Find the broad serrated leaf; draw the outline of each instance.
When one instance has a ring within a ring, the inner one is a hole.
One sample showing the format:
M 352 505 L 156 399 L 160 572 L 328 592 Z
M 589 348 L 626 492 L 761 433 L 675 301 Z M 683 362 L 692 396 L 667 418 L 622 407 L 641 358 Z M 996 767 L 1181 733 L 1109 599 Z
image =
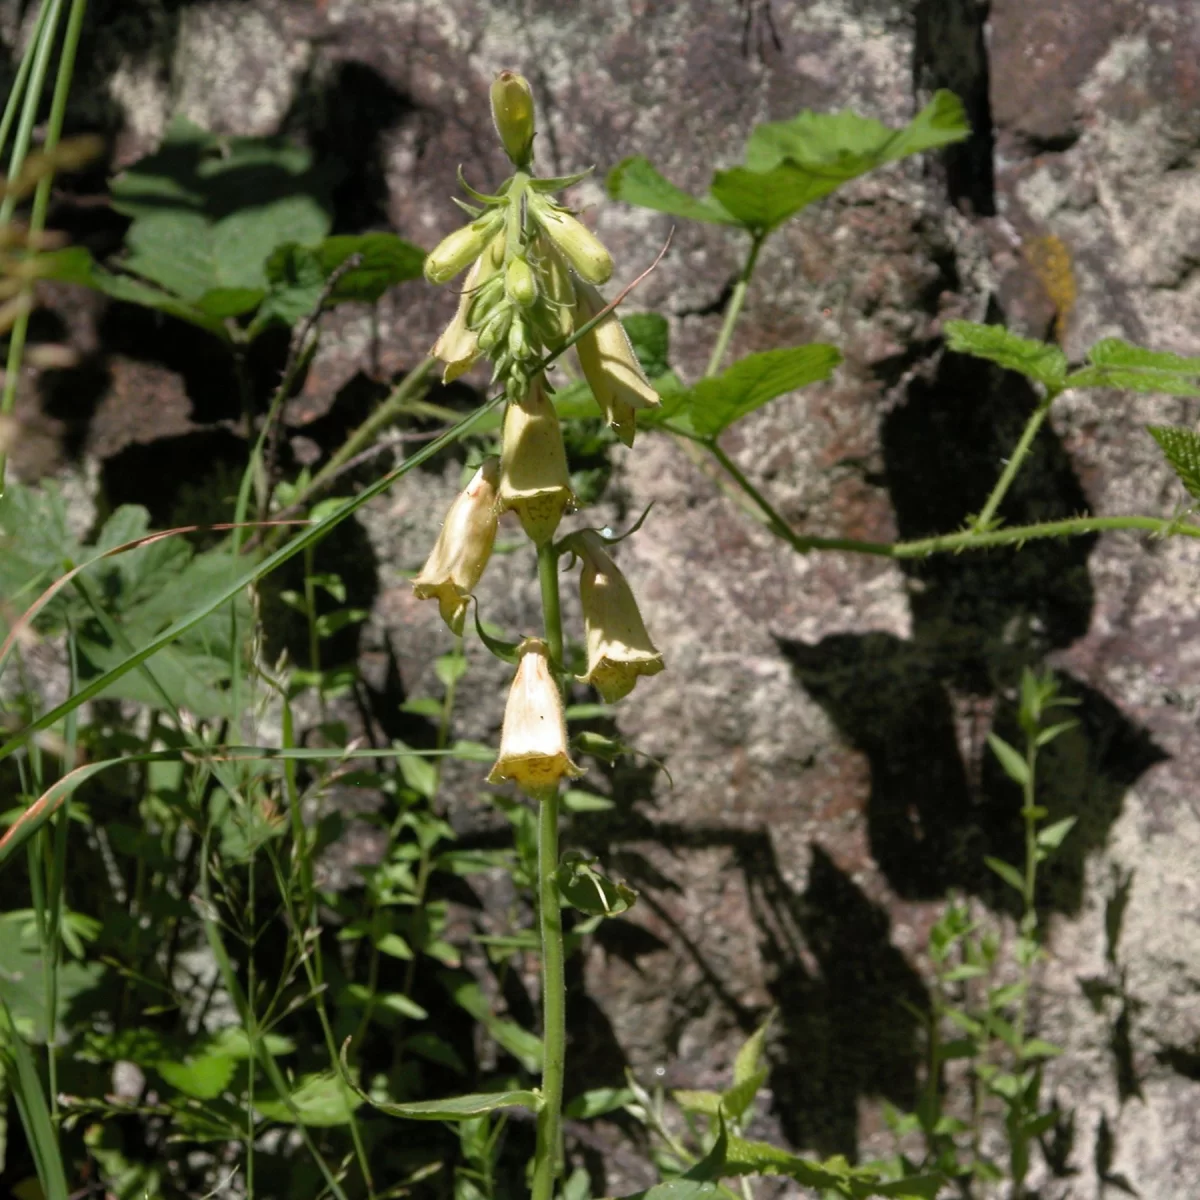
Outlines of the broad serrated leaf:
M 398 1103 L 371 1101 L 374 1107 L 392 1116 L 415 1120 L 464 1121 L 506 1108 L 524 1108 L 536 1113 L 541 1108 L 541 1099 L 537 1093 L 529 1090 L 511 1090 L 502 1092 L 469 1094 L 438 1100 Z
M 716 437 L 736 421 L 772 400 L 796 389 L 827 378 L 842 360 L 840 352 L 828 345 L 815 344 L 763 352 L 745 357 L 714 378 L 701 380 L 686 395 L 684 411 L 693 432 L 704 437 Z
M 711 190 L 718 203 L 751 230 L 764 235 L 813 202 L 826 197 L 847 182 L 881 166 L 919 152 L 964 139 L 970 131 L 961 102 L 950 92 L 939 91 L 927 107 L 908 125 L 896 130 L 872 119 L 848 112 L 821 114 L 806 111 L 791 120 L 758 125 L 747 142 L 746 167 L 716 173 Z
M 1131 391 L 1144 394 L 1162 394 L 1182 396 L 1200 396 L 1200 383 L 1174 372 L 1159 370 L 1138 370 L 1114 367 L 1093 367 L 1084 368 L 1069 375 L 1063 382 L 1063 388 L 1104 388 Z
M 1200 435 L 1189 429 L 1175 426 L 1149 426 L 1148 431 L 1155 439 L 1173 469 L 1186 489 L 1193 498 L 1200 499 Z
M 1068 363 L 1066 357 L 1058 347 L 1014 334 L 1001 326 L 954 320 L 945 323 L 948 349 L 992 361 L 1007 369 L 1018 372 L 1053 389 L 1061 389 L 1067 376 Z
M 1116 338 L 1108 338 L 1096 343 L 1088 352 L 1088 359 L 1094 366 L 1109 368 L 1132 368 L 1142 370 L 1162 371 L 1200 379 L 1200 357 L 1186 357 L 1167 352 L 1153 351 Z
M 989 733 L 987 739 L 989 745 L 1004 771 L 1015 782 L 1024 788 L 1030 781 L 1029 767 L 1024 757 L 1010 744 L 993 733 Z
M 720 204 L 706 198 L 698 198 L 672 184 L 662 176 L 645 156 L 634 156 L 624 160 L 610 171 L 606 181 L 607 191 L 612 198 L 638 206 L 693 220 L 711 223 L 734 224 L 739 223 Z
M 732 1121 L 741 1122 L 752 1105 L 760 1089 L 765 1082 L 769 1073 L 767 1067 L 761 1067 L 735 1084 L 723 1093 L 722 1104 L 725 1113 Z
M 1020 893 L 1024 894 L 1025 884 L 1020 872 L 1009 863 L 991 856 L 985 856 L 984 861 L 989 868 L 1002 879 Z
M 319 264 L 326 279 L 352 255 L 361 255 L 362 262 L 339 278 L 330 295 L 330 302 L 334 304 L 350 301 L 374 303 L 392 286 L 421 276 L 425 251 L 394 234 L 381 232 L 359 235 L 341 235 L 325 238 L 316 249 Z
M 722 1102 L 721 1094 L 713 1091 L 684 1089 L 679 1089 L 672 1092 L 672 1096 L 676 1103 L 686 1112 L 693 1112 L 708 1116 L 715 1117 L 719 1115 Z

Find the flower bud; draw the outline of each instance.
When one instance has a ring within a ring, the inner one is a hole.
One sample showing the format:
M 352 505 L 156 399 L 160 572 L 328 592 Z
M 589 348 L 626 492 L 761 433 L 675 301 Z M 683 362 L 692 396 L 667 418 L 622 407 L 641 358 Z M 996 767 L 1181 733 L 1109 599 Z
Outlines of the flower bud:
M 434 284 L 444 284 L 458 274 L 478 257 L 504 220 L 502 211 L 490 212 L 453 232 L 445 238 L 426 257 L 424 264 L 424 273 L 427 280 Z
M 601 241 L 579 221 L 562 207 L 534 193 L 529 198 L 530 209 L 541 228 L 550 236 L 581 278 L 593 284 L 604 284 L 612 276 L 613 264 L 611 256 Z
M 566 725 L 561 695 L 551 669 L 546 642 L 530 637 L 519 646 L 519 663 L 507 702 L 498 757 L 486 780 L 494 785 L 511 779 L 527 794 L 536 799 L 555 788 L 563 776 L 576 777 L 584 773 L 569 757 Z
M 465 282 L 454 318 L 431 348 L 431 355 L 446 363 L 442 382 L 449 383 L 469 370 L 480 354 L 477 332 L 470 327 L 470 317 L 484 285 L 497 274 L 504 252 L 504 234 L 497 235 L 472 266 Z
M 536 281 L 530 265 L 523 257 L 513 257 L 506 270 L 505 286 L 507 294 L 512 301 L 523 308 L 527 308 L 535 303 L 538 295 Z
M 413 580 L 414 595 L 419 599 L 437 598 L 442 618 L 456 635 L 462 633 L 471 594 L 481 578 L 492 551 L 498 523 L 497 491 L 499 474 L 499 459 L 490 457 L 485 460 L 468 485 L 453 501 L 433 549 L 420 573 Z
M 660 407 L 660 398 L 646 378 L 614 310 L 606 315 L 595 328 L 576 343 L 576 350 L 582 369 L 605 419 L 626 445 L 633 445 L 635 429 L 634 410 Z M 604 309 L 606 301 L 594 287 L 582 282 L 576 286 L 576 325 L 581 326 Z
M 628 583 L 609 555 L 603 541 L 597 533 L 589 529 L 571 537 L 584 560 L 579 588 L 586 632 L 589 670 L 580 680 L 594 686 L 606 702 L 611 703 L 621 699 L 633 690 L 639 676 L 656 674 L 664 669 L 663 659 L 651 641 Z
M 565 451 L 559 420 L 539 375 L 531 384 L 524 398 L 508 402 L 503 428 L 499 496 L 501 510 L 515 510 L 526 533 L 539 546 L 553 537 L 565 509 L 573 500 Z
M 526 168 L 531 160 L 535 131 L 534 104 L 530 85 L 524 77 L 512 70 L 504 70 L 492 82 L 490 94 L 492 113 L 497 132 L 507 155 L 518 169 Z
M 540 233 L 534 242 L 541 285 L 539 301 L 534 311 L 535 320 L 544 332 L 544 340 L 555 349 L 571 337 L 574 327 L 575 286 L 568 266 L 562 255 L 546 235 Z

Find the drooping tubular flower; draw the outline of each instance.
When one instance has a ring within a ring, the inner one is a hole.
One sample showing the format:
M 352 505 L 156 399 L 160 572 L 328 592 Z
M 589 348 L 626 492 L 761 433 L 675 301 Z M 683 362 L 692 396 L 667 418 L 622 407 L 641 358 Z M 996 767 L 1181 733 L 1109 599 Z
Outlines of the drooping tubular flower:
M 539 546 L 552 538 L 565 510 L 573 501 L 565 449 L 558 416 L 545 390 L 542 375 L 531 380 L 524 398 L 509 400 L 503 426 L 499 491 L 500 509 L 515 511 L 530 539 Z
M 551 667 L 546 642 L 529 637 L 518 648 L 519 663 L 506 706 L 498 758 L 487 778 L 488 783 L 498 784 L 511 779 L 527 794 L 536 799 L 548 790 L 552 791 L 563 777 L 576 777 L 584 773 L 569 757 L 566 724 L 561 695 Z
M 586 632 L 588 671 L 580 680 L 596 688 L 606 702 L 612 703 L 621 699 L 632 691 L 639 677 L 657 674 L 664 669 L 663 659 L 650 639 L 628 582 L 608 553 L 605 542 L 595 531 L 586 530 L 571 536 L 570 545 L 583 559 L 580 583 L 580 595 Z
M 461 635 L 471 595 L 482 576 L 492 552 L 498 523 L 498 488 L 500 468 L 499 460 L 493 456 L 486 459 L 468 485 L 453 501 L 433 549 L 420 573 L 413 580 L 414 595 L 419 599 L 437 598 L 442 617 L 455 634 Z
M 645 376 L 621 324 L 614 312 L 609 312 L 590 333 L 586 333 L 576 344 L 576 351 L 587 381 L 608 423 L 625 445 L 632 446 L 636 427 L 635 410 L 660 407 L 660 398 Z M 604 309 L 606 302 L 599 292 L 587 282 L 576 281 L 575 325 L 580 327 Z

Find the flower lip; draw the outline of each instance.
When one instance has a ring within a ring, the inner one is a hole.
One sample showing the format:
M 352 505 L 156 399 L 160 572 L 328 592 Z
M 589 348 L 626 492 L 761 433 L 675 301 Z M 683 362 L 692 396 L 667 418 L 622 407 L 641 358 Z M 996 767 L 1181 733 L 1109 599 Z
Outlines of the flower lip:
M 487 778 L 487 782 L 497 784 L 511 780 L 534 799 L 556 787 L 562 778 L 582 776 L 583 772 L 569 757 L 566 725 L 560 690 L 551 667 L 547 644 L 542 639 L 528 638 L 518 647 L 519 663 L 507 701 L 498 757 Z

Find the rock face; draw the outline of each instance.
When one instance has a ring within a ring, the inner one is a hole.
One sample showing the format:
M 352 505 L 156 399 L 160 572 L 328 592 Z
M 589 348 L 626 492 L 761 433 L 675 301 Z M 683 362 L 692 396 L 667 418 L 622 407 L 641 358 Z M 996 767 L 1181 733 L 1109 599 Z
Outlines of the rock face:
M 1042 1197 L 1090 1197 L 1119 1182 L 1154 1200 L 1192 1200 L 1200 1167 L 1200 819 L 1196 714 L 1200 699 L 1199 545 L 1120 535 L 910 564 L 846 555 L 797 555 L 763 529 L 667 438 L 646 436 L 618 458 L 605 514 L 615 522 L 655 501 L 651 519 L 619 556 L 669 667 L 619 709 L 619 729 L 673 775 L 624 768 L 610 780 L 618 814 L 580 819 L 574 833 L 643 892 L 631 918 L 604 929 L 577 979 L 576 1077 L 581 1086 L 618 1081 L 622 1064 L 676 1086 L 719 1086 L 742 1037 L 776 1005 L 770 1125 L 801 1148 L 868 1154 L 888 1149 L 878 1102 L 913 1103 L 920 1069 L 915 1007 L 928 1004 L 924 939 L 949 888 L 969 895 L 981 914 L 1006 903 L 981 859 L 1019 854 L 1017 804 L 987 757 L 985 733 L 1013 729 L 1013 686 L 1023 665 L 1052 664 L 1079 705 L 1080 726 L 1047 755 L 1044 799 L 1054 815 L 1080 818 L 1044 892 L 1051 956 L 1038 984 L 1037 1026 L 1068 1051 L 1048 1069 L 1048 1088 L 1074 1116 L 1074 1147 L 1038 1175 Z M 868 176 L 797 218 L 768 243 L 732 348 L 735 354 L 819 339 L 840 345 L 847 360 L 832 382 L 774 402 L 730 433 L 725 449 L 799 531 L 882 540 L 952 530 L 981 505 L 1036 398 L 1019 379 L 941 352 L 941 320 L 991 315 L 1034 337 L 1056 331 L 1072 358 L 1110 334 L 1187 354 L 1200 354 L 1200 17 L 1194 0 L 920 0 L 766 0 L 492 5 L 464 0 L 262 0 L 184 5 L 141 0 L 95 9 L 76 119 L 112 130 L 118 164 L 147 151 L 176 112 L 231 133 L 293 132 L 346 163 L 336 219 L 343 230 L 386 225 L 426 246 L 455 226 L 456 165 L 477 185 L 502 175 L 485 99 L 492 72 L 509 65 L 527 73 L 542 105 L 542 168 L 555 174 L 646 153 L 672 181 L 699 193 L 758 121 L 845 107 L 899 125 L 940 85 L 964 97 L 977 131 L 967 146 Z M 1081 513 L 1169 513 L 1183 497 L 1143 425 L 1196 422 L 1195 401 L 1092 392 L 1063 396 L 1002 513 L 1012 523 Z M 85 416 L 30 389 L 22 401 L 33 473 L 56 468 L 72 447 L 110 467 L 163 438 L 225 454 L 219 381 L 188 378 L 169 354 L 100 353 L 100 306 L 70 303 L 71 332 L 97 356 L 93 411 Z M 414 603 L 402 572 L 419 566 L 459 476 L 453 461 L 374 506 L 361 522 L 376 609 L 361 649 L 366 673 L 421 695 L 447 642 L 431 606 Z M 700 375 L 746 245 L 717 226 L 684 226 L 632 304 L 668 315 L 680 374 Z M 454 297 L 412 283 L 381 304 L 376 348 L 365 315 L 335 317 L 294 414 L 299 430 L 375 356 L 383 374 L 413 366 L 449 315 Z M 606 201 L 597 181 L 576 188 L 628 281 L 652 260 L 671 222 Z M 537 590 L 523 553 L 497 558 L 479 595 L 486 615 L 516 632 L 537 627 Z M 496 736 L 506 671 L 476 654 L 463 736 Z M 477 780 L 461 775 L 456 809 L 478 815 Z

